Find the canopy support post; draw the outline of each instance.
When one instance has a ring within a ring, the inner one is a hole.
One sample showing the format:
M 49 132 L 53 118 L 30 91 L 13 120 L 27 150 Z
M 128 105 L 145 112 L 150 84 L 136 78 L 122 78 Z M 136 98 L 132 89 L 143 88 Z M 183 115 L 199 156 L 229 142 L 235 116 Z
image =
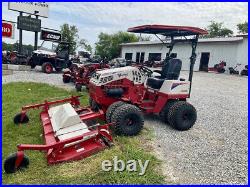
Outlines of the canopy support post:
M 192 49 L 192 53 L 190 59 L 190 65 L 189 76 L 188 80 L 190 81 L 189 92 L 189 99 L 190 97 L 192 84 L 193 72 L 194 66 L 196 59 L 196 55 L 197 57 L 196 53 L 195 53 L 198 41 L 198 39 L 199 35 L 196 35 L 195 39 L 193 39 L 191 43 Z

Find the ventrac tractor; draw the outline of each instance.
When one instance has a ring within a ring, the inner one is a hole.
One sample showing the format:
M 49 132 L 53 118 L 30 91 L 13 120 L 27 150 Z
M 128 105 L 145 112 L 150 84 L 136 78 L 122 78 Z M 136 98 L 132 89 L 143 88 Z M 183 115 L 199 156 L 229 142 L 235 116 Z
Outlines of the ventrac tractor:
M 207 31 L 194 27 L 159 25 L 144 25 L 136 27 L 130 28 L 129 27 L 128 32 L 149 34 L 155 34 L 169 49 L 162 71 L 158 72 L 158 76 L 152 77 L 153 73 L 151 70 L 143 66 L 132 67 L 132 66 L 97 71 L 94 76 L 90 79 L 89 88 L 90 100 L 90 104 L 93 110 L 104 110 L 106 113 L 106 118 L 107 122 L 114 123 L 114 131 L 119 134 L 128 135 L 135 135 L 139 133 L 143 126 L 143 113 L 148 114 L 158 114 L 163 121 L 169 124 L 174 128 L 181 131 L 190 129 L 196 121 L 197 116 L 196 109 L 186 100 L 190 97 L 192 84 L 193 70 L 196 58 L 196 53 L 195 53 L 199 35 L 207 34 Z M 192 49 L 190 59 L 190 68 L 188 80 L 179 77 L 182 65 L 182 61 L 176 58 L 172 58 L 171 51 L 176 43 L 182 43 L 184 42 L 189 42 Z M 159 34 L 164 36 L 170 39 L 168 43 L 159 38 Z

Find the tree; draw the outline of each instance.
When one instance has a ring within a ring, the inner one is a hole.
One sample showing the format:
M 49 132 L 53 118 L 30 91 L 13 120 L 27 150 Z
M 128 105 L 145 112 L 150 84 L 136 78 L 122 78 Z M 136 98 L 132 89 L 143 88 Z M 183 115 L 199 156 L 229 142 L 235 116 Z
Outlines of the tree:
M 248 32 L 248 22 L 246 21 L 243 23 L 241 23 L 237 24 L 238 33 L 243 34 L 249 33 Z
M 223 24 L 225 23 L 221 22 L 217 22 L 211 21 L 211 23 L 207 28 L 207 30 L 209 34 L 204 36 L 207 37 L 211 37 L 209 38 L 216 37 L 226 37 L 231 36 L 233 35 L 233 31 L 229 29 L 224 27 Z
M 91 53 L 92 53 L 92 48 L 90 44 L 88 44 L 87 40 L 83 39 L 81 39 L 78 44 L 78 47 L 82 47 L 87 51 Z
M 65 41 L 70 43 L 70 54 L 71 54 L 75 53 L 77 46 L 78 40 L 79 38 L 78 31 L 77 27 L 73 25 L 71 27 L 70 25 L 65 23 L 66 24 L 64 24 L 60 27 L 61 29 L 60 34 L 61 32 L 62 37 L 62 41 Z
M 100 55 L 103 59 L 105 57 L 109 59 L 109 60 L 115 58 L 119 57 L 120 55 L 121 48 L 120 44 L 123 43 L 136 42 L 140 40 L 149 40 L 149 38 L 141 38 L 133 34 L 125 32 L 119 31 L 118 33 L 112 34 L 100 33 L 98 37 L 99 39 L 99 40 L 96 44 L 96 55 Z
M 2 42 L 2 50 L 5 51 L 5 50 L 8 51 L 18 51 L 18 44 L 17 42 L 13 44 L 9 44 L 4 42 Z M 30 55 L 31 55 L 33 50 L 33 46 L 31 45 L 27 45 L 23 44 L 22 48 L 23 50 L 23 54 Z

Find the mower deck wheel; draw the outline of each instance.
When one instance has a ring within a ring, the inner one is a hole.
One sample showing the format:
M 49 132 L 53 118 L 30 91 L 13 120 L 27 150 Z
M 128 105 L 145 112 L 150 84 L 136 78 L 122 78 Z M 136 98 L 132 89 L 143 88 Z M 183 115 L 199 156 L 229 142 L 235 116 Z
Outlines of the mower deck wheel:
M 117 135 L 132 136 L 139 134 L 143 127 L 144 123 L 143 115 L 140 109 L 134 105 L 128 104 L 123 104 L 114 111 L 112 116 L 111 118 L 111 122 L 114 122 L 114 131 Z
M 168 114 L 171 107 L 177 102 L 179 101 L 177 100 L 171 100 L 167 101 L 167 102 L 160 113 L 159 114 L 160 120 L 165 123 L 169 124 L 168 118 Z
M 29 163 L 29 161 L 28 157 L 24 155 L 23 159 L 20 164 L 20 165 L 16 167 L 15 165 L 17 158 L 17 153 L 15 153 L 8 156 L 4 162 L 4 169 L 7 174 L 14 173 L 17 171 L 28 167 Z
M 175 102 L 169 110 L 168 115 L 168 121 L 170 125 L 174 128 L 178 130 L 183 131 L 190 129 L 195 123 L 197 118 L 197 114 L 196 110 L 193 105 L 190 104 L 185 101 L 177 101 L 179 102 Z
M 63 82 L 65 83 L 69 83 L 70 81 L 70 77 L 68 76 L 63 76 Z
M 22 116 L 23 114 L 22 113 L 18 113 L 18 115 L 17 113 L 13 119 L 14 123 L 17 124 L 24 123 L 28 123 L 29 121 L 29 119 L 27 115 L 25 113 L 22 120 Z
M 114 103 L 109 106 L 106 112 L 106 120 L 109 124 L 111 121 L 112 115 L 116 109 L 124 104 L 126 104 L 126 103 L 122 101 L 118 101 Z
M 42 64 L 42 71 L 45 73 L 49 74 L 53 72 L 53 67 L 51 63 L 50 62 L 46 62 Z
M 77 92 L 81 92 L 82 88 L 82 85 L 80 84 L 76 84 L 75 87 Z

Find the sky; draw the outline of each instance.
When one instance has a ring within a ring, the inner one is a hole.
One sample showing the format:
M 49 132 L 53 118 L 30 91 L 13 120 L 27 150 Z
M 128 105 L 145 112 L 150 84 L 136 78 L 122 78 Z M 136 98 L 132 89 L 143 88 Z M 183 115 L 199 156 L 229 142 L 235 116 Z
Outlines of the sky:
M 237 24 L 248 20 L 248 2 L 196 2 L 198 3 L 190 2 L 138 2 L 114 3 L 108 2 L 104 3 L 92 2 L 51 2 L 49 5 L 49 18 L 42 18 L 42 27 L 45 27 L 59 30 L 61 25 L 64 23 L 77 26 L 79 31 L 80 38 L 84 38 L 93 46 L 98 40 L 98 35 L 101 31 L 110 34 L 119 31 L 125 31 L 130 27 L 146 24 L 158 24 L 175 25 L 194 26 L 204 28 L 211 23 L 209 21 L 224 22 L 224 26 L 232 30 L 237 34 Z M 2 19 L 12 21 L 17 21 L 18 12 L 8 10 L 8 2 L 2 2 Z M 34 44 L 34 33 L 26 31 L 23 31 L 23 44 Z M 15 43 L 18 39 L 18 31 L 16 28 L 15 33 L 15 39 L 8 39 L 4 38 L 3 41 L 10 43 Z M 42 40 L 38 42 L 41 44 Z

